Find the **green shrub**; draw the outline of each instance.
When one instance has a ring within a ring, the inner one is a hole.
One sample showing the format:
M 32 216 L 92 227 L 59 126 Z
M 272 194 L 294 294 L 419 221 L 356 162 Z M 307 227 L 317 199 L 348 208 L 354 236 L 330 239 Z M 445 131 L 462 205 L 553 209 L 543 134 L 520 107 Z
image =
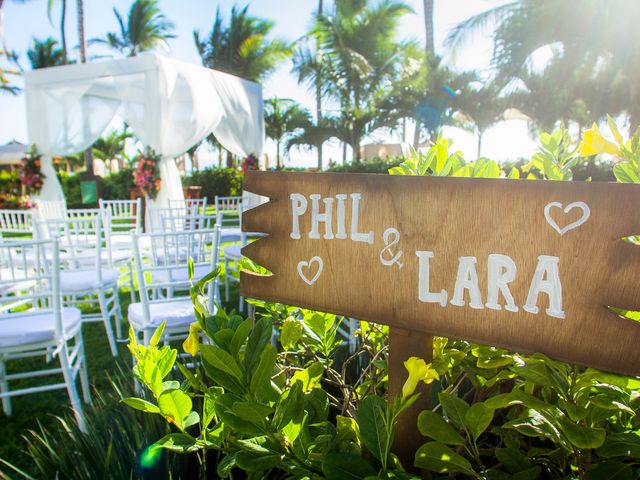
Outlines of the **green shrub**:
M 59 172 L 58 176 L 64 193 L 68 208 L 86 208 L 86 205 L 82 205 L 82 200 L 80 186 L 80 174 L 69 174 L 65 172 Z
M 388 170 L 398 165 L 404 161 L 404 157 L 398 156 L 397 157 L 377 158 L 372 160 L 364 161 L 358 163 L 354 162 L 342 164 L 338 164 L 328 168 L 327 171 L 330 172 L 355 173 L 388 173 Z
M 240 195 L 242 190 L 242 176 L 240 172 L 232 168 L 208 168 L 194 173 L 190 176 L 183 179 L 183 186 L 202 186 L 201 197 L 207 197 L 209 203 L 213 203 L 216 195 L 221 196 L 233 196 Z
M 135 187 L 133 176 L 133 169 L 128 168 L 102 178 L 102 198 L 109 200 L 126 200 L 130 198 L 130 190 Z

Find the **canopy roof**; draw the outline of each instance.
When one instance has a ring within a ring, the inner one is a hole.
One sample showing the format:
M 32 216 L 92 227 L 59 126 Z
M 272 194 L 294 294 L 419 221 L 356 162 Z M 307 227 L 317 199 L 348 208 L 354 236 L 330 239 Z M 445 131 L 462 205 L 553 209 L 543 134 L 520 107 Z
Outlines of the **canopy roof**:
M 224 73 L 153 54 L 127 58 L 127 59 L 68 65 L 31 71 L 25 74 L 28 131 L 30 142 L 36 145 L 40 152 L 49 155 L 64 155 L 79 152 L 89 147 L 103 132 L 117 114 L 131 127 L 142 142 L 164 156 L 174 158 L 202 140 L 211 132 L 224 147 L 236 155 L 262 154 L 264 131 L 262 93 L 260 85 Z
M 31 71 L 25 74 L 25 88 L 27 107 L 27 123 L 29 140 L 43 155 L 43 172 L 47 179 L 39 197 L 44 200 L 63 199 L 62 191 L 56 179 L 50 159 L 52 155 L 65 155 L 83 151 L 94 143 L 117 114 L 127 123 L 142 142 L 166 159 L 181 155 L 212 132 L 221 145 L 233 153 L 242 156 L 262 154 L 264 138 L 264 126 L 262 93 L 260 85 L 224 73 L 153 54 L 124 59 L 62 66 Z M 175 161 L 162 161 L 161 170 L 162 184 L 159 201 L 183 197 Z

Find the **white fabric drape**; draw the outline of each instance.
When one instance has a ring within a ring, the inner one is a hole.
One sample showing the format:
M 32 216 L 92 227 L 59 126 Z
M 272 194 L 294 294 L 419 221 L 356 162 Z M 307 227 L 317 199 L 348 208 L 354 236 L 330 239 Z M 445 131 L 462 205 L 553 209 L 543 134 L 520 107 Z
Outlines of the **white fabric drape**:
M 53 171 L 51 156 L 66 155 L 84 150 L 95 142 L 117 114 L 127 122 L 140 140 L 163 158 L 160 164 L 162 187 L 154 204 L 163 208 L 170 200 L 184 198 L 174 157 L 181 155 L 212 132 L 223 146 L 237 155 L 260 155 L 263 149 L 264 133 L 262 91 L 259 85 L 230 75 L 155 55 L 147 55 L 121 60 L 62 66 L 28 72 L 25 77 L 29 141 L 43 154 L 43 172 L 46 176 L 39 198 L 43 200 L 64 200 L 61 188 Z

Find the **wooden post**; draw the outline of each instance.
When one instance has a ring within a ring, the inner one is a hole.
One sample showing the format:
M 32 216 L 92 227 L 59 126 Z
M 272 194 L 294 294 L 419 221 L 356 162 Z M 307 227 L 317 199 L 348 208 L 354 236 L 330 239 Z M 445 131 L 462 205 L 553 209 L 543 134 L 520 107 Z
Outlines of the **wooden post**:
M 404 366 L 404 361 L 413 356 L 422 358 L 428 363 L 432 361 L 433 355 L 433 336 L 425 333 L 390 326 L 389 341 L 389 384 L 388 393 L 390 402 L 397 395 L 401 395 L 402 387 L 407 377 L 407 372 Z M 431 407 L 431 386 L 420 382 L 416 390 L 422 394 L 411 408 L 402 414 L 398 421 L 393 449 L 400 459 L 404 467 L 409 471 L 414 471 L 413 465 L 415 453 L 419 446 L 425 443 L 425 438 L 419 432 L 417 426 L 417 419 L 420 412 Z

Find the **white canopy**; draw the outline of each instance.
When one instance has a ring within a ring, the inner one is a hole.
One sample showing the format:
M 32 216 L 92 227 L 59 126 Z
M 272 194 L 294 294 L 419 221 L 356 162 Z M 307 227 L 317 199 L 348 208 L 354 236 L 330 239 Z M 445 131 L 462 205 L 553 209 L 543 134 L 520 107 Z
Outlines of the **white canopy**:
M 51 157 L 77 153 L 91 146 L 117 114 L 129 125 L 141 141 L 163 157 L 160 166 L 162 185 L 156 202 L 157 206 L 167 206 L 169 199 L 183 199 L 181 182 L 174 159 L 202 140 L 211 132 L 226 149 L 239 156 L 260 155 L 263 149 L 264 129 L 262 92 L 260 85 L 217 71 L 156 55 L 145 55 L 126 59 L 62 66 L 30 71 L 25 74 L 25 85 L 29 142 L 43 154 L 42 170 L 46 177 L 40 196 L 41 200 L 65 200 L 53 168 Z

